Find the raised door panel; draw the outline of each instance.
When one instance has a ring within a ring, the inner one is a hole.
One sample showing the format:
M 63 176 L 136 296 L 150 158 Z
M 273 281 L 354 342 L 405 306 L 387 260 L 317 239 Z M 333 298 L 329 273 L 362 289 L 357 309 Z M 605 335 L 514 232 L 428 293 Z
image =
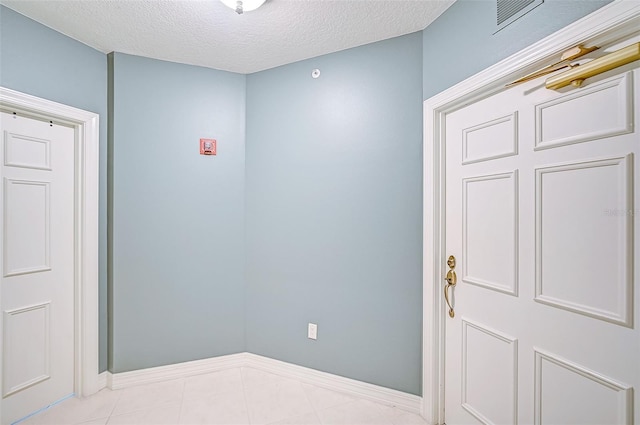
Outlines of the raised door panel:
M 463 179 L 462 238 L 463 281 L 483 287 L 517 296 L 518 285 L 518 170 L 511 172 Z M 487 249 L 487 241 L 491 241 L 491 249 Z
M 15 167 L 40 169 L 45 170 L 51 170 L 51 140 L 34 137 L 26 135 L 5 132 L 5 165 Z
M 632 211 L 632 154 L 622 157 L 594 160 L 540 168 L 536 170 L 536 301 L 623 325 L 630 326 L 632 315 L 632 269 L 633 255 L 632 214 L 625 217 L 611 217 L 610 211 Z
M 467 164 L 505 157 L 517 154 L 518 148 L 518 116 L 517 111 L 511 114 L 485 122 L 463 129 L 462 134 L 462 163 Z
M 542 103 L 536 106 L 536 138 L 535 143 L 536 149 L 545 149 L 629 133 L 633 130 L 632 73 L 626 73 L 614 78 L 590 85 L 582 89 L 570 92 L 547 102 Z
M 604 424 L 617 425 L 630 425 L 633 421 L 633 390 L 627 385 L 549 353 L 542 351 L 535 351 L 535 425 L 553 424 L 600 425 Z
M 4 264 L 4 276 L 8 277 L 20 274 L 50 270 L 50 182 L 4 179 L 4 235 L 3 242 Z
M 517 381 L 518 350 L 516 339 L 477 323 L 463 319 L 462 324 L 462 407 L 484 424 L 505 424 L 517 422 L 517 390 L 518 386 Z M 490 382 L 490 390 L 486 387 Z
M 4 316 L 3 365 L 3 398 L 50 378 L 50 314 L 50 303 L 45 303 L 5 312 Z

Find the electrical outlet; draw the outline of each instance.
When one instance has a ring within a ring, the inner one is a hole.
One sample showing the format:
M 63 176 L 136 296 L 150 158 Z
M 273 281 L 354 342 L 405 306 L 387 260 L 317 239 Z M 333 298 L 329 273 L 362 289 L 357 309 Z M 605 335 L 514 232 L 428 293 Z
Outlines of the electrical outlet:
M 317 324 L 312 323 L 308 323 L 308 338 L 311 339 L 316 340 L 317 338 L 318 327 Z

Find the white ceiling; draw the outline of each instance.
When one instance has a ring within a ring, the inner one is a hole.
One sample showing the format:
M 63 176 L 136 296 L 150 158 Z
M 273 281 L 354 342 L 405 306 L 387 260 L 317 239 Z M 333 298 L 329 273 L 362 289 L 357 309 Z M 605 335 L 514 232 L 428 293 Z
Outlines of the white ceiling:
M 450 6 L 455 0 L 269 0 L 259 9 L 239 15 L 216 0 L 0 0 L 6 6 L 53 29 L 105 53 L 112 51 L 242 73 L 250 73 L 341 50 L 422 30 Z

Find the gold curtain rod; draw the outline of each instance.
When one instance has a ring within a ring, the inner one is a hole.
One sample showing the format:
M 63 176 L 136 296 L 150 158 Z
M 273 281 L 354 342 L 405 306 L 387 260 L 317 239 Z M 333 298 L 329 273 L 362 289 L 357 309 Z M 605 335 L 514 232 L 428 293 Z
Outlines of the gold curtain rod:
M 545 83 L 547 89 L 557 90 L 572 84 L 575 87 L 580 87 L 585 79 L 589 78 L 627 64 L 640 59 L 640 42 L 638 42 L 606 55 L 581 65 L 575 65 L 569 70 L 548 78 Z

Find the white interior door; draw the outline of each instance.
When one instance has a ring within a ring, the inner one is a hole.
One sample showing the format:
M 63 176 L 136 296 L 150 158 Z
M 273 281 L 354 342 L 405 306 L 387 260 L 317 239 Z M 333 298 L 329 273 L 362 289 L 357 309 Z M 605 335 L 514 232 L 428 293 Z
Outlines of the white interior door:
M 449 291 L 456 316 L 446 318 L 445 369 L 445 419 L 447 424 L 640 424 L 640 339 L 638 313 L 640 289 L 638 285 L 639 211 L 633 201 L 640 198 L 638 179 L 640 144 L 640 71 L 638 62 L 588 80 L 582 88 L 569 88 L 560 92 L 544 89 L 544 78 L 511 88 L 446 115 L 446 255 L 456 256 L 457 285 Z M 607 49 L 611 51 L 638 41 L 637 37 Z
M 74 130 L 69 127 L 2 112 L 0 116 L 0 133 L 2 140 L 0 154 L 2 206 L 0 210 L 2 239 L 0 303 L 2 312 L 2 380 L 2 424 L 10 423 L 73 393 L 74 387 Z

